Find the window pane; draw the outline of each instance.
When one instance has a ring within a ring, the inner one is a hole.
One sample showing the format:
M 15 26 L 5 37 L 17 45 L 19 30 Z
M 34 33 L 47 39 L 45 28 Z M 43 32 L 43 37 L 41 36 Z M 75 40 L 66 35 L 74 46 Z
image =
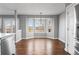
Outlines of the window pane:
M 35 32 L 44 32 L 45 30 L 44 31 L 45 26 L 45 22 L 44 18 L 39 19 L 41 18 L 36 18 L 35 21 Z
M 27 23 L 28 23 L 28 32 L 33 32 L 34 24 L 34 22 L 32 18 L 30 18 Z
M 14 32 L 15 24 L 14 19 L 12 18 L 3 18 L 3 25 L 4 23 L 3 27 L 3 31 L 6 33 L 13 33 Z

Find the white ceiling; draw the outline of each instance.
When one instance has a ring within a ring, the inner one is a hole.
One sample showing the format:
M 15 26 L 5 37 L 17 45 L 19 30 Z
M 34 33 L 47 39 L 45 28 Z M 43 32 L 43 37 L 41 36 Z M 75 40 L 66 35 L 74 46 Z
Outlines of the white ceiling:
M 41 13 L 42 11 L 43 15 L 57 15 L 61 13 L 65 10 L 65 3 L 4 3 L 0 4 L 0 14 L 4 15 L 5 13 L 5 15 L 8 14 L 6 15 L 13 14 L 14 14 L 14 11 L 12 10 L 17 10 L 17 13 L 21 15 L 40 15 L 40 11 Z

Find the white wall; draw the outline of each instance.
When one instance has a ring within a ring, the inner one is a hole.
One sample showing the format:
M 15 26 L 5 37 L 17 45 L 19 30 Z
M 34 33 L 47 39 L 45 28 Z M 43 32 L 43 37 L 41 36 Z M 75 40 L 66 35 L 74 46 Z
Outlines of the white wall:
M 66 13 L 64 11 L 63 13 L 59 15 L 59 40 L 62 40 L 60 41 L 65 42 L 66 38 Z
M 59 32 L 59 19 L 57 15 L 54 20 L 54 38 L 57 39 L 58 39 L 59 35 L 58 36 Z

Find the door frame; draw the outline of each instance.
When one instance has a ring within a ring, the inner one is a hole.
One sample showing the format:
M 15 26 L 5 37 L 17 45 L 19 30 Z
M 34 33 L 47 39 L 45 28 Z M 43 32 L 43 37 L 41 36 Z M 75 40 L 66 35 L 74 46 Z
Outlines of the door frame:
M 67 9 L 73 6 L 74 8 L 74 39 L 73 37 L 74 41 L 76 37 L 76 23 L 77 23 L 76 19 L 77 21 L 76 14 L 75 6 L 79 4 L 79 3 L 74 3 L 70 4 L 70 5 L 66 7 L 66 36 L 65 49 L 63 49 L 67 52 L 69 52 L 68 49 L 68 44 L 67 33 L 68 35 L 67 31 L 68 27 L 67 29 Z M 74 43 L 75 45 L 75 40 Z

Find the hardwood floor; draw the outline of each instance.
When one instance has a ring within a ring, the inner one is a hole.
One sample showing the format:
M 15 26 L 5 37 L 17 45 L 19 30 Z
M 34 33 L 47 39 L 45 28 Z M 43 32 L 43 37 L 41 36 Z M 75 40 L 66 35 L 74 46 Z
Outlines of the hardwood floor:
M 68 53 L 64 51 L 64 43 L 62 43 L 62 42 L 58 40 L 46 39 L 27 39 L 29 40 L 24 39 L 20 41 L 21 42 L 16 43 L 16 54 L 19 55 L 67 55 Z

